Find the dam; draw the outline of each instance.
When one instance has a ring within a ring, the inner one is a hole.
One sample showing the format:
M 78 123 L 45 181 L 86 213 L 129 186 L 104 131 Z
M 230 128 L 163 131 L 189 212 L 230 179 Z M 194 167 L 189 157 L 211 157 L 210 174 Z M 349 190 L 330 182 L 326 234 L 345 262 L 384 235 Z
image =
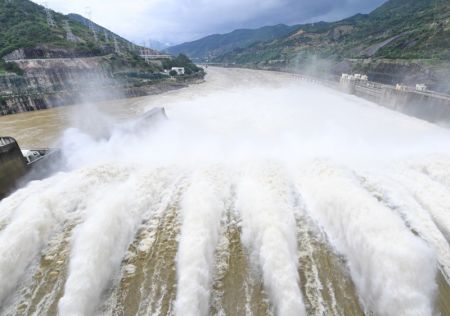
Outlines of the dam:
M 358 97 L 315 84 L 293 80 L 289 74 L 209 67 L 206 83 L 156 96 L 78 105 L 0 117 L 0 130 L 27 147 L 59 147 L 64 161 L 60 171 L 47 178 L 29 183 L 0 202 L 0 315 L 399 315 L 450 315 L 450 159 L 449 130 L 427 121 L 412 117 Z M 156 125 L 142 124 L 142 115 L 151 109 L 164 106 L 167 117 Z
M 345 80 L 344 75 L 341 79 L 339 88 L 346 92 L 369 100 L 386 107 L 406 114 L 415 117 L 435 123 L 439 123 L 446 126 L 450 125 L 450 95 L 440 93 L 431 91 L 420 91 L 401 85 L 394 86 L 372 82 L 365 80 Z

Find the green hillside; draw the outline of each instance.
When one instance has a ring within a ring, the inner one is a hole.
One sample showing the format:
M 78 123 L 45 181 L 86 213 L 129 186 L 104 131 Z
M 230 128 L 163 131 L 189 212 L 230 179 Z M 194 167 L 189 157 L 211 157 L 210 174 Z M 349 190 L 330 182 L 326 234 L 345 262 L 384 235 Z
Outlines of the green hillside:
M 114 58 L 105 59 L 110 67 L 118 71 L 130 68 L 140 71 L 159 71 L 163 68 L 148 64 L 138 56 L 139 47 L 134 47 L 129 41 L 79 15 L 73 14 L 65 15 L 52 11 L 51 12 L 55 25 L 51 27 L 47 22 L 47 16 L 45 8 L 28 0 L 0 0 L 0 74 L 6 72 L 14 72 L 20 74 L 21 70 L 13 63 L 5 63 L 2 57 L 21 49 L 26 58 L 74 57 L 104 56 L 116 52 L 115 37 L 120 54 Z M 97 40 L 89 27 L 90 25 L 96 30 Z M 73 36 L 69 38 L 68 26 Z
M 294 59 L 301 59 L 313 55 L 320 58 L 336 59 L 349 58 L 370 58 L 407 59 L 423 59 L 446 60 L 450 59 L 450 2 L 446 0 L 390 0 L 368 15 L 360 14 L 344 20 L 332 23 L 320 23 L 320 27 L 313 28 L 312 25 L 301 25 L 296 32 L 269 42 L 258 42 L 245 49 L 237 49 L 214 59 L 218 62 L 257 63 L 278 60 L 290 61 Z
M 47 17 L 44 7 L 27 0 L 0 0 L 0 57 L 20 48 L 33 48 L 39 45 L 50 49 L 61 48 L 66 50 L 77 56 L 89 55 L 100 55 L 108 47 L 113 47 L 112 36 L 117 36 L 120 46 L 126 49 L 129 44 L 128 42 L 109 31 L 96 25 L 98 36 L 98 41 L 94 41 L 94 35 L 87 25 L 81 23 L 70 17 L 51 11 L 55 23 L 55 27 L 50 27 L 47 23 Z M 73 41 L 67 40 L 66 21 L 70 27 L 75 37 Z M 109 36 L 107 41 L 104 36 L 104 30 Z
M 225 34 L 217 34 L 211 35 L 196 41 L 185 43 L 168 48 L 166 51 L 172 54 L 178 54 L 183 53 L 193 58 L 213 58 L 238 48 L 245 48 L 254 43 L 262 41 L 268 41 L 287 35 L 297 28 L 297 26 L 289 26 L 281 24 L 273 26 L 268 26 L 253 30 L 251 29 L 241 29 Z
M 188 56 L 219 63 L 260 64 L 272 65 L 276 64 L 309 63 L 308 58 L 325 59 L 335 61 L 341 61 L 345 59 L 357 59 L 376 58 L 411 60 L 415 59 L 445 61 L 450 59 L 450 0 L 390 0 L 369 14 L 359 14 L 343 20 L 331 23 L 323 22 L 288 27 L 283 25 L 262 28 L 255 30 L 238 30 L 224 35 L 212 35 L 199 40 L 172 47 L 169 51 L 186 53 Z

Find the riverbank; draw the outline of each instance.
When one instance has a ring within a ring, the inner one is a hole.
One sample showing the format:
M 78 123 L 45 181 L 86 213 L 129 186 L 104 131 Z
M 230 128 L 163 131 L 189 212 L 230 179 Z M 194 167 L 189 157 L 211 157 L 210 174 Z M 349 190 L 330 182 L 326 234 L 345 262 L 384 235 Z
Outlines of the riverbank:
M 236 67 L 249 69 L 286 72 L 300 73 L 329 80 L 339 81 L 340 77 L 342 73 L 357 73 L 366 74 L 370 80 L 380 84 L 391 85 L 401 84 L 415 87 L 416 84 L 424 84 L 432 90 L 437 92 L 450 94 L 450 86 L 447 81 L 450 76 L 450 63 L 446 60 L 422 59 L 395 59 L 377 58 L 343 59 L 338 61 L 334 60 L 316 59 L 311 58 L 292 62 L 281 60 L 268 62 L 239 64 L 237 63 L 228 63 L 216 64 L 217 66 L 230 67 Z
M 11 73 L 0 75 L 0 115 L 5 115 L 40 110 L 81 103 L 111 100 L 157 94 L 172 90 L 183 88 L 189 85 L 202 82 L 204 77 L 203 71 L 192 74 L 172 77 L 159 71 L 148 71 L 129 65 L 115 65 L 121 62 L 117 57 L 111 55 L 98 57 L 76 58 L 32 59 L 17 60 L 13 62 L 22 72 L 17 74 Z
M 70 105 L 75 105 L 79 103 L 84 103 L 88 100 L 91 102 L 97 102 L 130 98 L 159 94 L 173 90 L 181 89 L 187 87 L 192 84 L 198 84 L 203 82 L 203 77 L 189 77 L 187 78 L 170 78 L 143 83 L 139 86 L 117 83 L 113 83 L 106 86 L 102 86 L 100 91 L 95 87 L 78 90 L 65 90 L 54 92 L 44 93 L 40 92 L 28 94 L 17 94 L 6 96 L 0 96 L 0 115 L 7 115 L 40 110 L 53 108 Z
M 250 69 L 285 73 L 293 75 L 295 79 L 317 82 L 325 86 L 350 94 L 354 95 L 390 109 L 421 119 L 447 127 L 450 126 L 450 95 L 429 90 L 423 91 L 417 91 L 413 86 L 384 84 L 375 81 L 354 79 L 350 81 L 346 80 L 342 81 L 340 76 L 335 75 L 321 76 L 307 75 L 300 73 L 294 69 L 271 67 L 260 67 L 253 65 L 222 64 L 221 66 L 225 68 Z

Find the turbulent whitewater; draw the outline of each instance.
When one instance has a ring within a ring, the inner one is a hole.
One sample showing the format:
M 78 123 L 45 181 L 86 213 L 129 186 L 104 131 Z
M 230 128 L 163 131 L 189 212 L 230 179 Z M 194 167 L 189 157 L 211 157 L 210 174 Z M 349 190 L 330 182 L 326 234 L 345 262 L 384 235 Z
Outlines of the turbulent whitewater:
M 58 141 L 64 156 L 61 171 L 44 180 L 31 182 L 0 202 L 0 315 L 402 315 L 450 315 L 450 132 L 444 128 L 397 113 L 358 98 L 279 74 L 252 71 L 211 69 L 205 84 L 151 99 L 137 111 L 142 113 L 156 105 L 165 106 L 169 120 L 145 125 L 138 119 L 125 121 L 90 106 L 79 107 Z

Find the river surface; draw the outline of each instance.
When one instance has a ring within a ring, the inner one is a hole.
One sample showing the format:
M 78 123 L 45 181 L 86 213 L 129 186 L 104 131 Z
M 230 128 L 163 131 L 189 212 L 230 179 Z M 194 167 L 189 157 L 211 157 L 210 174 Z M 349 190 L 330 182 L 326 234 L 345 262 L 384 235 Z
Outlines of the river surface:
M 16 137 L 22 147 L 61 147 L 64 158 L 59 172 L 44 180 L 32 182 L 0 202 L 0 315 L 355 315 L 450 315 L 450 132 L 440 127 L 387 109 L 361 99 L 310 83 L 298 81 L 285 74 L 246 70 L 209 68 L 205 83 L 162 95 L 60 108 L 0 117 L 0 135 Z M 164 106 L 169 119 L 146 124 L 139 119 L 146 110 Z

